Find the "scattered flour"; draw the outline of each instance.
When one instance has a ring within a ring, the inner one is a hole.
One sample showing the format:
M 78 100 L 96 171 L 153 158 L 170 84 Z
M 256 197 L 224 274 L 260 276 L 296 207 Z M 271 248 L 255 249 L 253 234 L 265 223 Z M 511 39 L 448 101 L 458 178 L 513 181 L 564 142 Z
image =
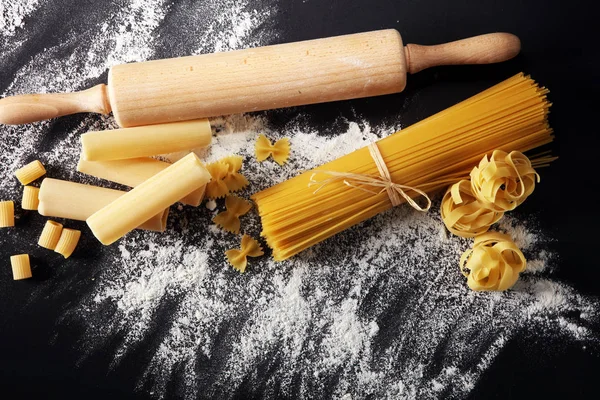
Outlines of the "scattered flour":
M 540 335 L 560 335 L 584 342 L 593 341 L 597 333 L 592 330 L 600 309 L 597 299 L 588 298 L 552 278 L 553 255 L 548 248 L 549 239 L 530 222 L 506 216 L 497 227 L 509 233 L 528 257 L 528 268 L 512 291 L 504 293 L 474 293 L 468 289 L 457 265 L 461 253 L 471 245 L 470 241 L 447 234 L 435 209 L 424 215 L 404 206 L 391 210 L 330 239 L 285 262 L 277 264 L 267 256 L 252 261 L 246 274 L 239 274 L 226 264 L 223 251 L 239 245 L 239 236 L 220 231 L 210 220 L 224 206 L 221 200 L 198 208 L 172 207 L 167 234 L 134 231 L 116 245 L 102 248 L 89 274 L 96 276 L 89 295 L 76 299 L 77 304 L 65 311 L 64 322 L 83 322 L 86 328 L 81 339 L 82 361 L 121 340 L 114 353 L 113 368 L 134 349 L 145 346 L 148 355 L 143 376 L 138 377 L 139 388 L 161 398 L 174 390 L 181 398 L 228 397 L 241 393 L 286 397 L 311 398 L 327 393 L 342 399 L 465 397 L 511 338 L 533 329 Z M 52 48 L 45 49 L 19 68 L 3 94 L 79 90 L 102 81 L 110 65 L 168 55 L 195 54 L 267 44 L 277 37 L 270 25 L 277 7 L 243 0 L 214 0 L 192 5 L 165 1 L 121 0 L 116 6 L 106 5 L 104 20 L 80 33 L 86 40 L 67 35 Z M 210 149 L 197 151 L 208 162 L 234 153 L 245 157 L 243 171 L 252 183 L 244 197 L 363 146 L 400 128 L 398 122 L 390 127 L 362 120 L 342 121 L 332 137 L 297 119 L 275 129 L 267 113 L 213 118 L 214 140 Z M 115 128 L 112 117 L 91 115 L 24 126 L 0 128 L 0 172 L 4 177 L 37 155 L 49 168 L 49 176 L 97 184 L 107 184 L 74 172 L 79 154 L 79 135 L 89 130 Z M 0 35 L 17 37 L 27 29 L 27 16 L 37 8 L 50 6 L 34 0 L 7 3 L 0 0 Z M 273 139 L 291 137 L 292 157 L 283 168 L 269 160 L 258 164 L 253 157 L 254 141 L 261 132 Z M 169 50 L 162 41 L 174 27 L 197 33 Z M 244 232 L 258 238 L 261 222 L 253 212 L 241 219 Z M 0 180 L 1 197 L 17 198 L 21 187 L 13 180 Z M 182 154 L 171 154 L 166 157 L 176 161 Z

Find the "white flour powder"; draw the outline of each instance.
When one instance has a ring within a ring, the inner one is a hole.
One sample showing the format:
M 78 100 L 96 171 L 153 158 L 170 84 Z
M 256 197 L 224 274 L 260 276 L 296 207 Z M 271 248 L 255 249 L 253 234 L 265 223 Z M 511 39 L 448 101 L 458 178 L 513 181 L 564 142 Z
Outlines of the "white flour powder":
M 288 261 L 278 264 L 266 257 L 251 260 L 246 274 L 239 274 L 226 264 L 223 251 L 238 246 L 241 237 L 218 230 L 210 219 L 224 207 L 221 200 L 198 208 L 172 207 L 166 234 L 135 231 L 112 246 L 101 249 L 101 262 L 89 271 L 96 276 L 91 294 L 81 298 L 65 314 L 64 321 L 84 322 L 86 329 L 81 340 L 82 360 L 123 338 L 114 355 L 114 365 L 143 343 L 149 356 L 139 387 L 159 397 L 170 393 L 186 397 L 229 397 L 241 393 L 310 398 L 329 393 L 336 398 L 420 398 L 466 396 L 509 340 L 528 331 L 590 343 L 596 336 L 589 328 L 598 317 L 598 300 L 587 298 L 551 277 L 555 256 L 548 248 L 549 239 L 527 220 L 506 216 L 498 228 L 510 233 L 528 258 L 528 270 L 512 291 L 504 293 L 471 293 L 458 269 L 458 258 L 471 242 L 446 233 L 436 208 L 424 215 L 404 206 L 391 210 L 310 249 Z M 276 35 L 270 25 L 276 9 L 270 6 L 253 7 L 245 0 L 215 0 L 184 10 L 169 1 L 123 1 L 114 9 L 107 7 L 105 20 L 90 29 L 87 41 L 71 37 L 37 55 L 20 68 L 3 94 L 78 90 L 99 81 L 111 64 L 148 59 L 167 52 L 161 43 L 165 21 L 192 33 L 181 48 L 173 47 L 171 55 L 209 52 L 271 43 Z M 275 128 L 268 114 L 230 116 L 211 120 L 215 133 L 212 147 L 198 153 L 209 162 L 233 153 L 245 156 L 243 171 L 252 183 L 243 197 L 347 153 L 398 129 L 399 122 L 391 126 L 373 125 L 366 120 L 338 121 L 332 136 L 321 134 L 300 118 Z M 1 128 L 0 171 L 4 177 L 35 156 L 48 165 L 54 177 L 100 184 L 97 180 L 74 173 L 79 151 L 79 135 L 89 130 L 116 127 L 110 117 L 88 116 L 56 133 L 52 122 Z M 271 161 L 257 163 L 253 156 L 254 141 L 261 132 L 273 139 L 290 136 L 293 156 L 283 168 Z M 22 6 L 0 5 L 2 36 L 16 36 L 27 30 L 26 16 L 40 4 L 32 0 Z M 257 238 L 261 229 L 258 217 L 253 213 L 242 217 L 242 230 Z M 18 198 L 21 189 L 14 179 L 0 179 L 1 197 Z M 43 138 L 51 132 L 57 136 L 49 143 Z

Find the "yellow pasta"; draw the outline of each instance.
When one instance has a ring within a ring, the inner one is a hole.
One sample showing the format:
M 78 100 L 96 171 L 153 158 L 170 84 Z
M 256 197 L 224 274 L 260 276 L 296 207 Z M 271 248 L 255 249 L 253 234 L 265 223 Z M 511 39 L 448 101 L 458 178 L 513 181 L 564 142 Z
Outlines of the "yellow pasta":
M 58 253 L 64 256 L 65 259 L 69 257 L 74 251 L 79 241 L 81 235 L 81 231 L 67 228 L 64 228 L 61 234 L 57 244 L 54 250 Z
M 497 150 L 524 152 L 551 142 L 554 137 L 546 119 L 550 105 L 546 97 L 548 91 L 523 74 L 519 74 L 487 90 L 439 113 L 378 141 L 377 145 L 390 175 L 390 181 L 433 193 L 446 187 L 450 183 L 468 178 L 470 172 L 483 156 Z M 316 192 L 314 187 L 308 186 L 315 182 L 314 172 L 327 171 L 364 175 L 372 177 L 381 175 L 368 146 L 352 153 L 253 195 L 261 220 L 263 229 L 261 234 L 272 249 L 274 260 L 284 260 L 331 236 L 391 208 L 393 204 L 386 190 L 375 192 L 362 186 L 349 185 L 340 179 L 325 186 Z M 329 177 L 326 173 L 317 176 Z
M 481 202 L 472 194 L 471 187 L 471 182 L 467 180 L 461 180 L 448 189 L 443 198 L 441 205 L 441 213 L 442 219 L 448 230 L 454 234 L 463 237 L 472 237 L 485 232 L 495 223 L 501 219 L 504 213 L 489 209 L 485 204 Z
M 89 185 L 55 179 L 47 178 L 43 180 L 40 188 L 38 212 L 44 216 L 70 219 L 84 221 L 96 212 L 125 194 L 126 192 Z M 166 229 L 166 225 L 169 212 L 169 207 L 156 214 L 146 221 L 138 226 L 139 229 L 162 232 Z
M 10 256 L 13 278 L 13 280 L 18 280 L 27 279 L 32 277 L 29 255 L 27 254 L 21 254 L 17 255 Z
M 226 211 L 220 213 L 212 219 L 213 222 L 225 230 L 232 233 L 239 233 L 240 229 L 240 222 L 239 217 L 246 214 L 252 207 L 251 203 L 237 196 L 228 195 L 225 202 L 226 206 Z
M 496 211 L 508 211 L 512 210 L 524 201 L 533 191 L 535 187 L 536 179 L 539 183 L 539 176 L 533 168 L 529 159 L 517 150 L 509 153 L 499 150 L 495 150 L 490 157 L 484 156 L 478 166 L 473 169 L 470 175 L 473 194 L 484 204 L 489 208 Z
M 524 271 L 526 267 L 526 261 L 523 254 L 508 235 L 497 232 L 488 232 L 476 237 L 473 247 L 462 254 L 460 261 L 460 267 L 461 271 L 467 278 L 467 284 L 472 290 L 479 291 L 501 291 L 509 289 L 517 282 L 520 273 Z
M 247 257 L 258 257 L 263 255 L 264 253 L 261 246 L 256 240 L 251 237 L 247 235 L 243 235 L 241 242 L 241 250 L 234 249 L 228 250 L 225 253 L 228 261 L 233 267 L 235 269 L 242 273 L 246 271 L 245 270 L 247 265 Z
M 14 227 L 14 201 L 0 201 L 0 228 L 9 227 Z
M 130 159 L 102 161 L 88 161 L 80 158 L 77 167 L 77 171 L 96 177 L 132 187 L 136 186 L 170 166 L 172 164 L 149 157 L 141 157 Z M 204 197 L 205 190 L 205 186 L 201 187 L 181 199 L 181 203 L 194 206 L 200 205 Z
M 39 160 L 36 160 L 31 162 L 23 167 L 15 171 L 15 175 L 22 185 L 26 185 L 46 174 L 46 170 L 42 164 Z
M 224 180 L 228 173 L 229 169 L 229 165 L 218 161 L 206 165 L 206 169 L 207 169 L 211 176 L 211 180 L 207 183 L 206 188 L 205 194 L 207 198 L 212 199 L 220 198 L 225 196 L 229 193 L 229 189 L 226 184 Z
M 54 250 L 60 238 L 63 229 L 63 225 L 57 222 L 50 220 L 48 220 L 45 225 L 39 238 L 38 243 L 39 246 L 52 250 Z
M 23 193 L 21 205 L 22 209 L 29 210 L 37 210 L 39 203 L 39 188 L 32 186 L 23 186 Z
M 207 146 L 211 143 L 212 135 L 210 124 L 207 119 L 196 120 L 144 126 L 86 133 L 81 136 L 82 152 L 82 158 L 91 161 L 114 160 L 151 156 L 193 149 Z
M 290 147 L 289 138 L 284 138 L 277 140 L 273 145 L 265 135 L 261 134 L 257 139 L 255 147 L 255 152 L 257 160 L 261 162 L 265 160 L 270 156 L 280 165 L 283 165 L 288 159 L 290 152 Z
M 228 171 L 226 175 L 223 180 L 227 187 L 230 192 L 235 192 L 244 189 L 249 183 L 247 179 L 244 175 L 239 172 L 241 170 L 243 161 L 243 157 L 238 155 L 231 155 L 233 156 L 224 157 L 218 161 L 228 165 Z
M 191 153 L 165 169 L 124 194 L 89 217 L 86 221 L 92 232 L 101 243 L 108 245 L 114 242 L 153 216 L 176 202 L 181 198 L 207 183 L 211 177 L 209 173 L 195 154 Z

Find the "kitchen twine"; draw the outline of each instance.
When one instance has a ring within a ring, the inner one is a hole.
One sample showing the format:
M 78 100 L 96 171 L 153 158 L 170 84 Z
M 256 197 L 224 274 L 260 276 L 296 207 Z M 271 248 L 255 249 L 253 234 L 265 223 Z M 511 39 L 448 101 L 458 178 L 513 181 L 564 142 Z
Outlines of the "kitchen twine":
M 332 171 L 317 170 L 311 175 L 308 187 L 318 185 L 318 188 L 312 193 L 315 194 L 324 187 L 331 183 L 341 180 L 347 186 L 375 194 L 379 194 L 386 191 L 391 202 L 394 207 L 402 204 L 401 197 L 405 199 L 413 208 L 424 213 L 431 208 L 431 201 L 427 194 L 421 190 L 413 187 L 392 182 L 390 174 L 376 143 L 371 143 L 368 147 L 371 155 L 378 169 L 380 176 L 376 176 Z M 425 199 L 427 203 L 426 207 L 422 207 L 407 194 L 406 191 L 412 191 L 417 193 Z M 327 174 L 333 177 L 320 181 L 313 179 L 319 173 Z M 381 188 L 381 190 L 376 191 L 365 188 L 364 186 L 369 186 L 375 188 Z

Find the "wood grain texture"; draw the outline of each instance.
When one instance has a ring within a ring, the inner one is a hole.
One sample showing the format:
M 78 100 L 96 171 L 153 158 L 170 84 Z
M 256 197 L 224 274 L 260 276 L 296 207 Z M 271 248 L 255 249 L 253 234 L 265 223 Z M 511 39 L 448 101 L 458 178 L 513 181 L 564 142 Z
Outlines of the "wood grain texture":
M 84 91 L 69 93 L 31 94 L 19 95 L 0 99 L 0 123 L 13 125 L 23 124 L 77 113 L 88 112 L 107 114 L 111 113 L 111 108 L 108 98 L 105 84 L 100 84 Z
M 125 127 L 176 121 L 253 111 L 380 95 L 403 91 L 406 81 L 406 72 L 403 46 L 400 34 L 395 30 L 392 29 L 227 52 L 119 65 L 112 67 L 108 77 L 109 95 L 114 115 L 119 125 Z

